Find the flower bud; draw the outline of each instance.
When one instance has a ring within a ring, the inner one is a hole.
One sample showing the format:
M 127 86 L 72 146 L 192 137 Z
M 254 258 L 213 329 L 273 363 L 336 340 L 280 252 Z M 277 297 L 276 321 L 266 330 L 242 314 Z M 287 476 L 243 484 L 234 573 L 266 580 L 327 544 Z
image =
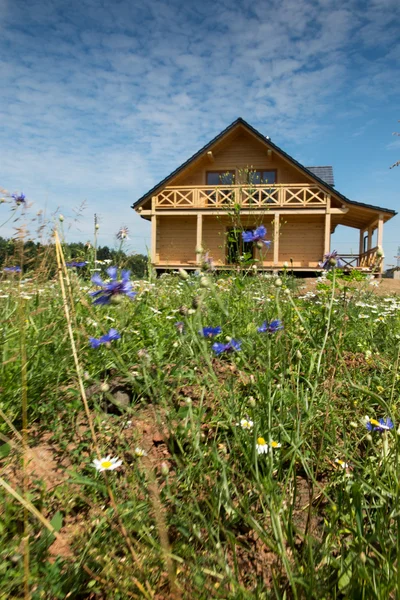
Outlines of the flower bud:
M 289 265 L 288 266 L 288 262 L 285 261 L 283 264 L 283 266 L 286 270 L 287 269 Z
M 329 260 L 329 265 L 335 267 L 337 264 L 337 262 L 335 258 L 331 257 Z
M 281 287 L 283 283 L 281 278 L 279 277 L 277 277 L 274 282 L 275 287 Z
M 169 473 L 169 467 L 167 463 L 163 461 L 160 466 L 160 470 L 162 475 L 165 477 L 167 477 Z
M 210 284 L 210 282 L 208 278 L 206 277 L 201 277 L 200 282 L 200 286 L 204 288 L 209 288 Z
M 259 249 L 263 249 L 265 246 L 261 241 L 257 241 L 256 244 L 257 248 Z
M 121 304 L 124 300 L 123 296 L 120 294 L 116 294 L 111 296 L 110 303 L 113 304 L 118 305 L 116 304 Z
M 201 302 L 201 299 L 197 296 L 192 299 L 192 308 L 196 309 L 200 306 Z
M 302 354 L 300 350 L 297 350 L 296 353 L 296 359 L 300 361 L 302 358 Z
M 100 226 L 98 223 L 96 223 L 95 228 L 96 231 L 99 230 Z
M 181 316 L 186 316 L 188 313 L 188 308 L 186 306 L 182 305 L 179 309 L 179 314 L 183 315 Z
M 363 564 L 365 564 L 367 559 L 366 554 L 362 551 L 359 556 L 360 560 Z
M 179 277 L 183 280 L 187 280 L 189 279 L 189 275 L 187 271 L 184 269 L 180 268 L 178 271 Z
M 248 399 L 248 403 L 250 407 L 255 408 L 256 404 L 256 399 L 252 396 L 251 395 Z
M 108 383 L 107 382 L 103 382 L 100 386 L 100 391 L 104 393 L 108 392 L 110 389 L 110 387 Z
M 379 257 L 383 257 L 384 255 L 383 249 L 380 247 L 379 246 L 376 252 L 376 256 Z
M 61 213 L 59 216 L 59 221 L 62 222 L 64 221 L 64 217 Z
M 196 254 L 202 254 L 203 252 L 203 248 L 200 246 L 196 248 Z
M 289 288 L 285 288 L 284 291 L 284 293 L 288 296 L 290 296 L 291 292 Z

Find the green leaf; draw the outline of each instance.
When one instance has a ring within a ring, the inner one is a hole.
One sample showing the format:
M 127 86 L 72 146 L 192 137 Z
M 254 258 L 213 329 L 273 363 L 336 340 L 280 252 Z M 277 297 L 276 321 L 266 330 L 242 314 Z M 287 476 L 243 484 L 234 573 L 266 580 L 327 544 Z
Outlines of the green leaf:
M 50 522 L 56 532 L 60 531 L 61 527 L 62 529 L 63 520 L 63 516 L 61 512 L 59 511 L 57 511 L 54 515 Z
M 0 446 L 0 459 L 6 458 L 9 454 L 11 450 L 11 448 L 10 444 L 6 443 Z

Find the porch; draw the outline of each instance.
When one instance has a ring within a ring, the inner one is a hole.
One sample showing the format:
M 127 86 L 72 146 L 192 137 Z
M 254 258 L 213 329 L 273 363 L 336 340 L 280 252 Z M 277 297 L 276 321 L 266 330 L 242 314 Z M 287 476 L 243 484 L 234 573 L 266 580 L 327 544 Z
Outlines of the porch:
M 155 269 L 173 269 L 183 267 L 196 270 L 201 263 L 201 256 L 196 250 L 204 248 L 214 260 L 215 267 L 220 270 L 234 269 L 240 262 L 232 262 L 227 242 L 227 233 L 233 222 L 243 229 L 253 229 L 262 223 L 267 227 L 271 248 L 267 256 L 254 251 L 253 259 L 261 270 L 282 270 L 286 265 L 295 271 L 320 271 L 319 263 L 331 249 L 331 236 L 337 226 L 342 225 L 359 230 L 360 240 L 358 253 L 340 255 L 346 268 L 381 273 L 383 269 L 382 247 L 383 237 L 383 225 L 387 217 L 376 209 L 360 203 L 342 203 L 317 184 L 292 183 L 282 184 L 203 186 L 168 186 L 152 197 L 151 209 L 138 208 L 139 214 L 152 221 L 151 259 Z M 372 248 L 372 239 L 376 230 L 376 243 Z

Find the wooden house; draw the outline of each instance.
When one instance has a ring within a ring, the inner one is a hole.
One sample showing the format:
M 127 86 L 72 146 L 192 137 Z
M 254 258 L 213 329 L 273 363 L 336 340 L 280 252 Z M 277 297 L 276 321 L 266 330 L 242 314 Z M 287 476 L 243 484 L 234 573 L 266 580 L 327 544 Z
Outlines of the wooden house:
M 305 167 L 242 119 L 239 118 L 172 173 L 135 202 L 132 207 L 145 219 L 151 220 L 151 261 L 156 269 L 197 268 L 202 258 L 201 250 L 208 253 L 217 269 L 229 269 L 245 256 L 255 258 L 259 267 L 269 270 L 280 270 L 286 262 L 296 271 L 316 271 L 323 256 L 331 251 L 331 235 L 339 224 L 359 229 L 359 253 L 341 257 L 350 267 L 369 270 L 382 265 L 383 224 L 396 215 L 395 211 L 350 200 L 334 189 L 332 167 Z M 262 224 L 267 228 L 267 239 L 272 242 L 269 249 L 259 249 L 256 244 L 244 244 L 240 231 L 252 230 Z M 376 243 L 371 242 L 376 229 Z

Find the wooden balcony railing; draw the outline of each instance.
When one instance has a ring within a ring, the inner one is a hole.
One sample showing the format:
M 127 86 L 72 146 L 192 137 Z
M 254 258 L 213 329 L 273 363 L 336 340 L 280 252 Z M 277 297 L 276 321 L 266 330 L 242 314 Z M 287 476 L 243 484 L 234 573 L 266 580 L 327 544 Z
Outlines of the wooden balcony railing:
M 160 193 L 153 197 L 153 205 L 155 209 L 181 208 L 188 209 L 208 208 L 221 209 L 227 209 L 237 206 L 244 208 L 289 207 L 326 207 L 328 195 L 323 189 L 316 185 L 302 184 L 263 184 L 259 185 L 205 186 L 190 186 L 166 187 Z
M 340 254 L 340 257 L 345 266 L 351 268 L 367 269 L 371 270 L 374 269 L 380 272 L 382 264 L 382 256 L 378 253 L 379 247 L 375 247 L 361 254 Z

